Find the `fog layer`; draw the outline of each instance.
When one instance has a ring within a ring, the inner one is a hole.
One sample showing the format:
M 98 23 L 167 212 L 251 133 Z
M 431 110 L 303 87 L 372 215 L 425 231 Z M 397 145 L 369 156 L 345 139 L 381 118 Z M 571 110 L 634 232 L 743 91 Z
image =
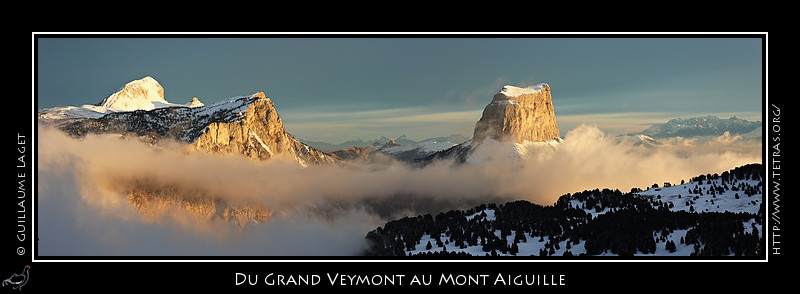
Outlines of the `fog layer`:
M 700 174 L 721 172 L 748 163 L 761 162 L 761 142 L 728 135 L 707 140 L 674 138 L 652 147 L 636 146 L 631 139 L 608 136 L 595 127 L 583 125 L 572 130 L 554 147 L 540 143 L 514 144 L 488 140 L 475 150 L 469 164 L 458 165 L 445 161 L 418 168 L 394 161 L 376 163 L 358 162 L 340 166 L 312 166 L 302 168 L 290 159 L 255 161 L 233 155 L 223 156 L 201 152 L 185 152 L 180 143 L 160 142 L 157 147 L 114 135 L 90 135 L 77 139 L 51 128 L 39 126 L 37 144 L 37 217 L 40 255 L 354 255 L 364 248 L 364 237 L 367 232 L 394 218 L 470 207 L 478 204 L 522 199 L 543 205 L 552 205 L 561 194 L 596 188 L 609 188 L 627 191 L 634 187 L 644 188 L 654 183 L 677 182 Z M 155 216 L 146 217 L 128 200 L 128 193 L 137 186 L 168 187 L 178 192 L 175 197 L 211 197 L 215 202 L 230 205 L 258 205 L 273 213 L 269 221 L 240 227 L 216 218 L 199 218 L 180 205 L 167 206 Z

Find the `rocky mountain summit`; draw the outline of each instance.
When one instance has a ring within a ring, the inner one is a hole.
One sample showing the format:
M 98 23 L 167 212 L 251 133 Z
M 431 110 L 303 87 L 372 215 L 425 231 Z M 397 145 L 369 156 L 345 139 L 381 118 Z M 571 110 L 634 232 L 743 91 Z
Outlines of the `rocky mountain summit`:
M 494 95 L 493 100 L 484 108 L 481 119 L 476 123 L 473 136 L 471 140 L 432 154 L 416 162 L 424 165 L 435 160 L 454 160 L 458 163 L 463 163 L 488 139 L 512 144 L 514 149 L 526 148 L 526 144 L 557 144 L 551 142 L 560 142 L 560 135 L 556 120 L 549 84 L 542 83 L 530 87 L 524 88 L 508 85 L 504 86 L 498 93 Z
M 229 112 L 228 117 L 219 117 L 218 112 L 223 111 L 224 107 L 208 115 L 212 117 L 216 116 L 223 119 L 212 119 L 192 142 L 190 146 L 197 150 L 228 154 L 241 154 L 254 159 L 267 159 L 277 156 L 287 156 L 296 160 L 302 165 L 313 164 L 330 164 L 335 162 L 333 158 L 298 141 L 286 131 L 281 119 L 275 108 L 274 104 L 262 91 L 247 97 L 241 97 L 229 103 L 242 105 L 236 108 L 241 111 L 234 114 Z
M 511 141 L 517 143 L 522 143 L 526 141 L 535 142 L 553 140 L 559 137 L 559 130 L 557 126 L 549 85 L 543 83 L 527 88 L 523 88 L 507 85 L 498 93 L 494 96 L 492 101 L 485 107 L 481 117 L 474 130 L 473 142 L 480 143 L 486 138 L 490 138 L 500 141 Z
M 168 139 L 188 143 L 188 150 L 227 154 L 239 154 L 254 159 L 263 160 L 281 156 L 292 159 L 304 166 L 310 164 L 334 164 L 335 159 L 300 142 L 287 132 L 273 102 L 262 92 L 246 96 L 232 97 L 210 105 L 205 105 L 196 98 L 186 104 L 175 104 L 165 101 L 163 88 L 150 76 L 130 83 L 96 105 L 57 107 L 39 111 L 38 118 L 42 124 L 53 125 L 74 136 L 82 136 L 90 133 L 134 135 L 150 143 L 156 143 L 161 140 Z
M 53 126 L 75 137 L 80 137 L 90 134 L 118 134 L 125 137 L 132 137 L 157 146 L 162 140 L 183 142 L 185 150 L 244 156 L 256 160 L 281 158 L 296 162 L 302 166 L 317 164 L 334 164 L 338 162 L 334 157 L 303 144 L 287 132 L 272 100 L 263 92 L 225 99 L 206 106 L 195 97 L 188 104 L 173 104 L 164 99 L 164 88 L 150 76 L 126 84 L 122 89 L 95 105 L 57 107 L 44 109 L 38 113 L 38 120 L 41 124 Z M 174 209 L 185 211 L 202 221 L 224 220 L 241 228 L 250 223 L 260 223 L 272 218 L 272 209 L 258 203 L 242 203 L 227 201 L 223 197 L 189 187 L 143 179 L 132 179 L 117 182 L 118 188 L 145 219 L 158 220 Z
M 195 97 L 186 105 L 189 107 L 195 107 L 206 106 L 196 97 Z
M 101 101 L 97 106 L 104 108 L 109 111 L 123 111 L 146 110 L 168 106 L 171 104 L 164 99 L 164 89 L 156 80 L 148 76 L 147 77 L 127 83 L 123 88 Z
M 353 147 L 346 149 L 340 150 L 332 152 L 331 155 L 341 160 L 359 160 L 357 159 L 369 160 L 372 156 L 371 152 L 361 147 L 355 146 L 357 147 Z
M 156 80 L 148 76 L 141 79 L 132 81 L 127 84 L 119 90 L 96 104 L 92 105 L 54 107 L 41 110 L 38 114 L 38 120 L 50 123 L 62 123 L 74 120 L 80 120 L 90 118 L 99 118 L 107 114 L 119 112 L 125 112 L 141 110 L 150 110 L 169 107 L 194 107 L 205 106 L 196 97 L 191 101 L 185 104 L 176 104 L 166 101 L 163 88 Z
M 542 83 L 525 88 L 509 85 L 504 86 L 484 109 L 481 118 L 476 124 L 472 138 L 455 135 L 425 139 L 419 142 L 411 140 L 404 135 L 394 139 L 383 137 L 377 140 L 363 141 L 364 140 L 350 141 L 337 145 L 320 142 L 307 142 L 314 146 L 331 151 L 330 154 L 341 160 L 368 160 L 376 158 L 378 154 L 401 161 L 423 166 L 438 160 L 454 160 L 459 163 L 464 163 L 487 139 L 501 142 L 510 145 L 510 153 L 521 155 L 532 144 L 547 144 L 554 147 L 561 140 L 557 123 L 549 85 Z

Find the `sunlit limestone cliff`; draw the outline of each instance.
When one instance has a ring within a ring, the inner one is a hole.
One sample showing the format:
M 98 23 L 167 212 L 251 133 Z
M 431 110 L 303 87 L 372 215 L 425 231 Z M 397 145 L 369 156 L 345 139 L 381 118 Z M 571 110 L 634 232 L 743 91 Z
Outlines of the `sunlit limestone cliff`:
M 181 215 L 189 215 L 197 223 L 210 223 L 219 221 L 228 222 L 240 229 L 251 223 L 259 223 L 267 221 L 273 216 L 273 212 L 263 205 L 252 203 L 234 203 L 207 192 L 186 187 L 182 187 L 175 185 L 165 185 L 152 182 L 139 181 L 131 183 L 124 184 L 124 189 L 128 202 L 133 205 L 145 220 L 157 222 L 168 217 L 181 217 Z
M 225 99 L 206 106 L 196 98 L 185 104 L 173 104 L 164 99 L 164 88 L 150 76 L 127 84 L 121 89 L 95 105 L 57 107 L 40 110 L 37 118 L 41 124 L 57 128 L 78 139 L 89 134 L 114 134 L 143 141 L 154 146 L 174 146 L 163 141 L 180 142 L 183 150 L 204 152 L 232 156 L 241 156 L 257 160 L 270 160 L 279 158 L 305 167 L 317 164 L 336 164 L 335 158 L 300 142 L 287 132 L 272 100 L 262 92 Z M 121 179 L 113 189 L 127 196 L 128 201 L 135 206 L 144 217 L 155 220 L 171 209 L 178 208 L 201 220 L 223 219 L 243 227 L 245 223 L 265 221 L 273 214 L 269 208 L 253 203 L 229 203 L 219 200 L 220 198 L 202 191 L 193 191 L 191 187 L 184 187 L 142 179 Z
M 556 146 L 561 140 L 556 118 L 549 85 L 544 83 L 525 88 L 508 85 L 504 86 L 484 109 L 481 117 L 474 129 L 473 138 L 469 141 L 435 153 L 418 162 L 426 164 L 436 160 L 454 160 L 460 163 L 471 161 L 481 161 L 480 156 L 474 156 L 477 150 L 488 145 L 508 145 L 507 151 L 510 156 L 524 157 L 529 148 L 550 148 Z
M 232 97 L 210 105 L 205 105 L 196 98 L 186 104 L 171 104 L 164 99 L 164 90 L 153 78 L 147 77 L 127 84 L 122 90 L 113 94 L 97 105 L 85 105 L 81 107 L 55 107 L 39 111 L 38 118 L 41 123 L 53 125 L 74 136 L 82 136 L 89 133 L 108 134 L 135 135 L 153 144 L 165 139 L 188 143 L 188 149 L 225 154 L 238 154 L 254 159 L 263 160 L 278 157 L 284 157 L 305 166 L 309 164 L 333 164 L 335 159 L 298 141 L 286 131 L 272 101 L 262 92 L 246 96 Z
M 515 143 L 548 141 L 559 138 L 559 130 L 557 126 L 549 85 L 545 84 L 539 84 L 528 88 L 522 88 L 508 85 L 503 88 L 483 110 L 482 116 L 475 126 L 473 138 L 473 143 L 481 143 L 486 138 L 491 138 L 500 141 L 510 141 Z

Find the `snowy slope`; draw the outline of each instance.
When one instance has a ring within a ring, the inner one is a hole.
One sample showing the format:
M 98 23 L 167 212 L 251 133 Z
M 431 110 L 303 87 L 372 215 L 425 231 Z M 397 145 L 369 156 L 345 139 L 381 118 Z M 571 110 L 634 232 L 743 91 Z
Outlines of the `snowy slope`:
M 38 114 L 38 118 L 41 120 L 52 120 L 67 119 L 71 120 L 76 119 L 95 118 L 99 118 L 110 112 L 106 109 L 92 105 L 84 105 L 80 107 L 72 106 L 49 108 L 41 110 Z
M 722 179 L 712 179 L 710 180 L 698 181 L 667 187 L 652 188 L 635 194 L 633 196 L 644 197 L 655 204 L 665 204 L 670 211 L 719 212 L 747 213 L 754 214 L 758 213 L 762 200 L 763 180 L 742 179 L 740 180 L 734 179 L 729 182 L 724 183 Z M 594 207 L 586 207 L 586 202 L 576 199 L 569 199 L 570 207 L 583 209 L 586 213 L 596 217 L 611 211 L 611 207 L 603 207 L 599 211 Z M 752 190 L 749 194 L 747 190 Z
M 520 251 L 515 254 L 494 251 L 493 254 L 497 256 L 539 256 L 542 249 L 548 252 L 548 248 L 554 248 L 550 256 L 563 256 L 567 251 L 574 256 L 586 254 L 585 240 L 579 240 L 575 243 L 566 244 L 572 240 L 551 240 L 550 236 L 536 236 L 526 233 L 526 240 L 520 241 L 517 245 Z M 442 247 L 437 245 L 436 237 L 425 233 L 413 250 L 404 250 L 408 256 L 426 253 L 444 252 L 459 253 L 465 253 L 475 256 L 492 255 L 484 250 L 481 245 L 469 246 L 462 248 L 457 247 L 453 241 L 445 232 L 438 236 L 442 243 Z M 656 243 L 656 251 L 652 253 L 636 252 L 634 256 L 690 256 L 695 250 L 693 245 L 685 244 L 681 241 L 690 229 L 677 229 L 662 238 L 658 232 L 653 232 Z M 752 233 L 753 227 L 759 232 L 759 237 L 763 237 L 763 226 L 757 223 L 754 219 L 742 223 L 746 233 Z M 510 234 L 504 238 L 509 247 L 514 243 L 514 236 L 518 233 L 512 229 Z M 486 209 L 485 221 L 494 221 L 494 210 Z M 600 212 L 590 211 L 594 217 L 609 212 L 608 208 Z M 666 248 L 667 241 L 675 244 L 675 250 L 672 252 Z M 617 256 L 610 252 L 604 252 L 596 256 Z M 471 221 L 484 210 L 466 217 Z M 492 231 L 496 236 L 501 237 L 500 229 Z M 426 249 L 428 242 L 432 245 L 430 249 Z
M 505 85 L 500 93 L 508 97 L 514 97 L 526 94 L 542 93 L 544 87 L 548 85 L 544 83 L 540 83 L 535 85 L 523 88 L 510 85 Z
M 442 142 L 440 141 L 426 141 L 410 144 L 399 145 L 391 146 L 379 149 L 379 151 L 385 153 L 390 154 L 394 154 L 409 151 L 416 150 L 420 152 L 427 153 L 431 153 L 439 151 L 448 149 L 455 145 L 454 143 L 447 141 Z
M 98 106 L 114 112 L 123 111 L 146 110 L 150 110 L 157 108 L 173 106 L 177 106 L 166 101 L 164 97 L 164 89 L 156 80 L 148 76 L 141 79 L 129 82 L 123 88 L 101 101 Z
M 136 133 L 140 135 L 153 134 L 168 135 L 173 138 L 190 143 L 195 141 L 209 124 L 216 122 L 229 122 L 239 120 L 250 105 L 258 99 L 266 99 L 260 92 L 252 95 L 235 97 L 224 99 L 216 103 L 204 106 L 192 107 L 181 106 L 177 107 L 163 107 L 147 110 L 110 112 L 96 121 L 77 119 L 73 121 L 59 123 L 59 127 L 72 134 L 81 135 L 88 132 L 97 133 Z M 99 122 L 103 127 L 98 127 Z
M 637 194 L 642 196 L 649 197 L 654 201 L 659 201 L 668 205 L 671 211 L 685 211 L 710 212 L 742 212 L 756 214 L 760 207 L 762 200 L 762 181 L 749 179 L 738 180 L 734 179 L 729 183 L 723 183 L 722 179 L 691 182 L 681 185 L 675 185 L 670 187 L 652 188 Z M 759 193 L 747 195 L 745 187 L 751 187 Z
M 446 244 L 442 247 L 437 246 L 436 239 L 428 234 L 424 234 L 419 243 L 414 250 L 406 251 L 408 255 L 417 255 L 421 253 L 431 253 L 443 251 L 457 253 L 461 252 L 469 254 L 473 256 L 482 256 L 489 255 L 489 252 L 484 252 L 481 245 L 473 246 L 468 246 L 462 249 L 454 246 L 452 240 L 444 234 L 440 234 L 440 240 Z M 528 235 L 526 241 L 518 243 L 519 252 L 516 254 L 504 253 L 495 251 L 496 256 L 535 256 L 539 255 L 540 250 L 548 248 L 548 244 L 555 244 L 555 242 L 548 237 L 541 238 Z M 575 244 L 570 244 L 570 248 L 567 250 L 567 240 L 562 240 L 558 242 L 558 249 L 554 249 L 554 256 L 563 256 L 566 251 L 570 251 L 573 255 L 579 255 L 586 252 L 582 242 Z M 510 235 L 506 237 L 506 243 L 512 244 L 516 231 L 512 230 Z M 427 241 L 432 244 L 432 249 L 426 249 Z M 500 238 L 501 234 L 499 230 L 495 230 L 494 234 Z
M 615 227 L 619 220 L 631 220 L 622 216 L 635 212 L 651 211 L 650 215 L 657 219 L 665 213 L 676 213 L 665 218 L 693 219 L 684 225 L 669 224 L 669 228 L 653 225 L 650 233 L 655 246 L 653 251 L 636 251 L 631 254 L 638 256 L 688 256 L 719 248 L 717 243 L 711 250 L 703 243 L 697 243 L 698 234 L 709 229 L 707 220 L 722 217 L 739 221 L 743 230 L 733 234 L 737 241 L 747 242 L 764 237 L 763 219 L 757 222 L 763 199 L 763 180 L 759 173 L 753 172 L 760 169 L 760 165 L 748 165 L 724 173 L 720 176 L 702 175 L 687 183 L 665 187 L 653 187 L 644 191 L 625 193 L 615 190 L 596 190 L 564 195 L 548 213 L 541 209 L 538 215 L 555 215 L 563 213 L 574 220 L 565 227 L 563 221 L 561 228 L 573 233 L 552 235 L 535 233 L 528 228 L 522 234 L 526 237 L 515 243 L 517 221 L 508 222 L 533 210 L 520 210 L 519 206 L 501 205 L 494 209 L 483 206 L 462 215 L 450 213 L 441 219 L 446 223 L 461 223 L 457 226 L 448 225 L 442 233 L 424 233 L 416 245 L 404 249 L 406 255 L 428 254 L 441 252 L 464 253 L 475 256 L 493 255 L 500 256 L 539 256 L 543 254 L 553 256 L 588 254 L 584 236 L 577 239 L 570 237 L 582 227 L 598 222 Z M 485 248 L 497 248 L 497 244 L 487 247 L 482 244 L 463 244 L 464 232 L 480 232 L 482 227 L 505 243 L 505 248 L 517 247 L 518 251 Z M 734 256 L 736 243 L 727 243 L 730 247 L 720 255 Z M 607 249 L 603 252 L 592 252 L 593 256 L 616 256 L 618 252 L 612 252 Z M 504 239 L 500 228 L 512 224 Z M 459 233 L 452 236 L 458 236 L 455 240 L 449 233 L 454 231 Z M 635 235 L 646 234 L 648 229 Z M 744 236 L 756 233 L 756 237 Z M 693 239 L 691 244 L 683 240 Z M 462 221 L 455 221 L 462 216 Z
M 456 145 L 457 144 L 449 141 L 441 141 L 432 140 L 428 141 L 424 141 L 415 143 L 401 144 L 387 144 L 375 150 L 377 152 L 385 154 L 400 160 L 406 160 L 411 161 L 423 158 L 440 151 L 446 150 Z
M 238 119 L 253 101 L 257 99 L 266 99 L 264 93 L 257 93 L 252 95 L 231 97 L 209 105 L 205 105 L 196 98 L 185 104 L 175 104 L 164 100 L 164 90 L 156 80 L 149 76 L 144 78 L 127 83 L 123 88 L 104 99 L 96 105 L 55 107 L 41 110 L 38 115 L 38 120 L 46 124 L 54 124 L 72 133 L 79 135 L 89 132 L 98 132 L 123 133 L 127 132 L 163 134 L 167 132 L 177 134 L 176 139 L 192 143 L 202 132 L 207 125 L 212 122 L 230 122 Z M 97 129 L 97 121 L 87 121 L 87 119 L 98 120 L 102 118 L 103 129 Z
M 172 107 L 199 107 L 204 105 L 196 98 L 185 104 L 176 104 L 168 102 L 164 96 L 164 89 L 156 80 L 148 76 L 141 79 L 132 81 L 128 83 L 118 91 L 104 99 L 96 105 L 85 105 L 78 107 L 74 106 L 56 107 L 44 109 L 39 112 L 38 118 L 44 120 L 54 120 L 65 119 L 70 120 L 90 118 L 99 118 L 107 114 L 121 112 L 127 112 L 141 110 L 149 110 Z
M 555 246 L 556 242 L 548 237 L 542 237 L 526 234 L 526 240 L 518 243 L 519 252 L 515 254 L 498 252 L 498 251 L 493 252 L 498 256 L 538 256 L 541 249 L 546 249 L 550 246 L 554 247 L 554 251 L 553 255 L 560 256 L 569 251 L 574 255 L 578 255 L 585 252 L 583 242 L 567 245 L 568 240 L 559 240 Z M 406 250 L 406 255 L 415 255 L 423 253 L 431 253 L 444 251 L 456 253 L 463 252 L 475 256 L 491 255 L 484 251 L 481 245 L 471 246 L 466 246 L 466 248 L 457 248 L 452 240 L 444 232 L 438 236 L 444 246 L 437 246 L 436 237 L 429 234 L 424 234 L 417 245 L 413 250 Z M 495 210 L 488 208 L 476 212 L 466 217 L 468 221 L 495 221 Z M 514 238 L 517 232 L 511 229 L 509 236 L 504 237 L 507 244 L 513 244 Z M 502 235 L 500 230 L 494 230 L 493 234 L 500 238 Z M 430 249 L 426 249 L 428 241 L 432 245 Z M 486 216 L 480 216 L 485 213 Z
M 519 159 L 524 159 L 533 154 L 550 154 L 544 152 L 550 152 L 555 151 L 563 140 L 559 139 L 540 142 L 525 141 L 521 143 L 511 142 L 502 142 L 491 138 L 487 138 L 476 146 L 474 142 L 470 141 L 468 143 L 470 147 L 470 154 L 466 159 L 466 163 L 471 164 L 480 165 L 492 160 L 503 160 L 512 163 L 519 162 Z

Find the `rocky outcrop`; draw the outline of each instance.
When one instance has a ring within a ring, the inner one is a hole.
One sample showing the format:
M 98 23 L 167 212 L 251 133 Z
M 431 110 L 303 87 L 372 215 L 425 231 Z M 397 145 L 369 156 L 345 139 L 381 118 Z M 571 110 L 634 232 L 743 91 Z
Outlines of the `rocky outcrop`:
M 359 160 L 357 159 L 369 160 L 372 156 L 371 152 L 364 148 L 356 146 L 351 148 L 331 152 L 331 155 L 340 160 Z
M 235 120 L 225 121 L 217 121 L 209 123 L 197 139 L 192 142 L 192 147 L 196 150 L 202 150 L 210 152 L 228 154 L 240 154 L 253 159 L 267 159 L 282 156 L 296 159 L 302 165 L 311 164 L 334 163 L 333 158 L 298 141 L 286 131 L 272 101 L 262 92 L 250 96 L 253 100 Z
M 500 141 L 509 141 L 519 143 L 527 141 L 535 142 L 555 140 L 560 137 L 559 130 L 557 126 L 549 85 L 545 84 L 539 84 L 533 87 L 523 88 L 508 85 L 503 88 L 484 109 L 482 116 L 475 126 L 472 142 L 479 144 L 486 138 L 490 138 Z
M 197 107 L 206 106 L 196 97 L 194 97 L 189 103 L 185 104 L 188 107 Z
M 183 211 L 193 217 L 196 221 L 205 222 L 223 221 L 231 223 L 241 229 L 249 224 L 266 222 L 273 216 L 273 212 L 263 205 L 255 203 L 233 203 L 217 195 L 213 195 L 206 191 L 194 189 L 177 185 L 159 184 L 154 181 L 139 181 L 125 185 L 127 199 L 144 219 L 155 222 L 163 218 L 168 217 L 175 211 Z
M 303 166 L 318 164 L 334 164 L 339 163 L 334 157 L 303 144 L 287 132 L 273 102 L 262 92 L 247 96 L 233 97 L 205 106 L 196 98 L 186 104 L 172 104 L 163 99 L 163 88 L 150 77 L 129 83 L 121 90 L 97 105 L 78 107 L 61 107 L 46 109 L 40 112 L 38 119 L 42 124 L 56 127 L 73 136 L 79 137 L 89 134 L 114 134 L 137 139 L 156 146 L 165 141 L 181 141 L 183 150 L 243 156 L 257 160 L 281 158 L 296 162 Z M 187 213 L 197 221 L 206 222 L 224 221 L 232 223 L 241 228 L 250 223 L 259 223 L 269 220 L 273 213 L 265 204 L 231 199 L 186 185 L 160 182 L 156 179 L 146 178 L 134 178 L 129 180 L 122 178 L 111 186 L 120 191 L 145 219 L 156 221 L 179 210 Z
M 455 145 L 448 149 L 437 152 L 413 161 L 416 166 L 424 166 L 436 161 L 445 160 L 452 160 L 456 163 L 466 163 L 476 149 L 481 147 L 483 142 L 488 138 L 503 142 L 515 143 L 512 148 L 518 148 L 516 143 L 560 141 L 560 133 L 556 122 L 549 84 L 540 84 L 530 87 L 524 88 L 507 85 L 493 97 L 493 99 L 484 109 L 482 116 L 475 126 L 473 137 L 470 141 Z
M 109 133 L 134 136 L 148 143 L 155 144 L 164 139 L 169 139 L 188 143 L 188 150 L 227 154 L 240 154 L 253 159 L 262 160 L 279 157 L 289 158 L 304 166 L 311 164 L 329 164 L 337 162 L 334 158 L 300 142 L 286 131 L 272 101 L 262 91 L 252 95 L 229 98 L 210 105 L 204 105 L 196 98 L 186 104 L 172 104 L 163 99 L 163 88 L 152 78 L 147 77 L 129 83 L 122 89 L 97 105 L 78 108 L 74 107 L 57 107 L 41 111 L 38 118 L 41 123 L 55 126 L 74 136 L 81 136 L 91 133 Z

